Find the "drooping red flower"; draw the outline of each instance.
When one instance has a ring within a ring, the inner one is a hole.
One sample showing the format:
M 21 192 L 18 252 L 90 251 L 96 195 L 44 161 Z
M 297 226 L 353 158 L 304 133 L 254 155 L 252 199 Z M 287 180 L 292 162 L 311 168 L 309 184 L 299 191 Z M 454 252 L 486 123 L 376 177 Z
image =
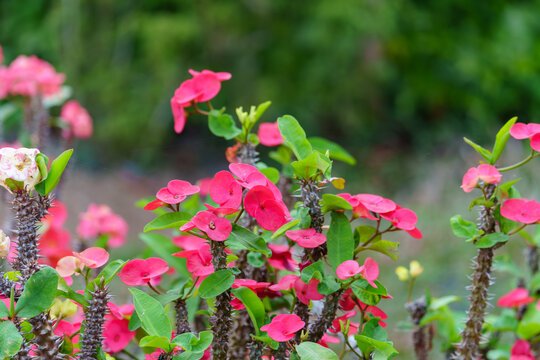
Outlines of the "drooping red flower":
M 261 123 L 259 126 L 258 132 L 257 134 L 259 138 L 261 144 L 265 146 L 272 147 L 277 146 L 284 143 L 284 140 L 280 132 L 279 127 L 277 121 L 273 123 Z
M 211 239 L 215 241 L 222 241 L 226 240 L 229 236 L 232 230 L 232 226 L 229 220 L 222 217 L 219 217 L 212 212 L 212 211 L 199 211 L 191 220 L 180 228 L 181 231 L 188 231 L 196 228 L 204 232 Z
M 305 326 L 305 322 L 301 320 L 300 316 L 293 314 L 281 314 L 274 317 L 270 323 L 261 327 L 261 330 L 267 332 L 269 337 L 276 341 L 281 342 L 285 342 L 292 339 L 295 335 L 296 332 L 300 330 Z
M 227 171 L 219 171 L 214 177 L 210 183 L 209 189 L 210 197 L 218 204 L 223 207 L 238 208 L 242 201 L 243 192 L 242 191 L 242 186 L 239 184 L 231 173 Z
M 511 308 L 516 308 L 531 303 L 536 300 L 533 296 L 529 296 L 529 291 L 524 288 L 516 288 L 500 298 L 497 302 L 497 306 Z
M 66 139 L 69 139 L 73 137 L 82 139 L 86 139 L 92 136 L 93 128 L 92 119 L 86 109 L 80 105 L 80 103 L 75 100 L 70 100 L 63 105 L 61 112 L 60 118 L 66 125 L 62 132 L 62 136 Z
M 212 262 L 212 256 L 210 250 L 210 245 L 207 243 L 203 243 L 198 249 L 186 250 L 173 254 L 173 256 L 184 258 L 186 259 L 186 266 L 188 271 L 195 277 L 199 277 L 203 278 L 213 273 L 214 269 Z
M 522 199 L 509 199 L 504 202 L 501 207 L 500 210 L 501 215 L 508 219 L 526 224 L 531 224 L 540 221 L 540 203 L 533 199 L 532 200 Z
M 318 343 L 319 344 L 327 348 L 329 348 L 329 344 L 338 344 L 341 342 L 340 339 L 329 335 L 326 332 Z
M 310 228 L 308 229 L 292 230 L 286 231 L 286 236 L 290 239 L 295 242 L 300 246 L 304 248 L 315 248 L 325 243 L 327 239 L 325 235 L 317 232 L 315 229 Z
M 190 184 L 189 182 L 181 180 L 172 180 L 168 182 L 167 187 L 161 189 L 156 193 L 156 198 L 168 204 L 177 204 L 181 202 L 187 198 L 187 196 L 192 195 L 197 193 L 201 190 L 198 186 Z
M 286 245 L 272 244 L 268 244 L 268 246 L 272 252 L 272 256 L 268 260 L 269 264 L 273 267 L 278 270 L 283 270 L 294 271 L 298 268 L 298 263 L 292 258 L 292 254 L 288 246 Z
M 463 178 L 461 188 L 467 193 L 472 191 L 478 184 L 480 180 L 487 184 L 495 184 L 500 182 L 502 175 L 493 165 L 482 164 L 477 167 L 470 168 L 465 174 Z
M 345 261 L 337 267 L 336 272 L 338 278 L 342 280 L 345 280 L 358 274 L 361 272 L 361 268 L 357 261 L 353 260 L 349 260 Z
M 529 342 L 525 340 L 521 339 L 518 339 L 514 344 L 512 347 L 511 352 L 511 356 L 509 360 L 535 360 L 535 358 L 531 351 Z
M 377 288 L 377 285 L 373 282 L 378 278 L 379 274 L 379 269 L 378 265 L 376 261 L 369 257 L 368 257 L 360 268 L 360 272 L 364 278 L 365 279 L 367 280 L 370 285 L 376 288 Z
M 299 301 L 309 306 L 310 300 L 320 300 L 325 297 L 317 291 L 317 287 L 320 281 L 316 279 L 311 279 L 309 283 L 305 284 L 299 277 L 295 282 L 293 286 L 295 290 L 295 293 Z
M 119 273 L 120 278 L 123 283 L 130 286 L 136 286 L 145 285 L 153 279 L 158 277 L 166 272 L 169 268 L 167 264 L 163 259 L 157 258 L 149 258 L 145 259 L 134 259 L 127 262 Z

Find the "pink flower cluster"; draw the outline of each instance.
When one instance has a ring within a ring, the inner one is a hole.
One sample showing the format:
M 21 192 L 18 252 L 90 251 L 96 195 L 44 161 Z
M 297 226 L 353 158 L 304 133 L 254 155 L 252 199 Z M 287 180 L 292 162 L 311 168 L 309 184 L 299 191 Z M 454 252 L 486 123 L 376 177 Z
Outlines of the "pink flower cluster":
M 54 200 L 48 214 L 42 220 L 42 227 L 43 231 L 38 245 L 40 250 L 40 255 L 45 256 L 40 260 L 55 268 L 59 259 L 66 256 L 72 255 L 72 252 L 70 244 L 71 236 L 69 232 L 64 228 L 64 224 L 67 219 L 68 214 L 65 205 L 59 201 Z
M 176 91 L 171 100 L 171 106 L 174 119 L 174 129 L 176 133 L 181 133 L 184 128 L 186 120 L 186 113 L 185 108 L 196 104 L 209 101 L 217 95 L 221 88 L 221 82 L 231 79 L 231 74 L 224 72 L 215 72 L 208 70 L 203 70 L 199 72 L 190 69 L 189 71 L 193 78 L 184 81 Z
M 520 140 L 525 139 L 529 139 L 531 148 L 536 151 L 540 151 L 540 124 L 534 123 L 525 124 L 523 123 L 517 123 L 512 126 L 510 130 L 510 134 L 516 139 Z
M 48 96 L 54 95 L 59 92 L 65 79 L 65 75 L 56 72 L 53 66 L 47 62 L 35 56 L 30 56 L 20 55 L 8 66 L 0 66 L 0 99 L 4 98 L 9 95 L 18 95 L 32 97 L 37 95 Z
M 495 166 L 486 164 L 482 164 L 477 167 L 470 168 L 465 174 L 463 178 L 461 187 L 466 193 L 470 192 L 477 187 L 480 180 L 485 184 L 496 184 L 500 182 L 502 176 Z
M 535 356 L 532 354 L 529 342 L 525 340 L 521 339 L 518 339 L 514 344 L 512 347 L 511 351 L 511 355 L 509 360 L 535 360 Z
M 92 118 L 90 116 L 87 110 L 80 105 L 80 103 L 75 100 L 70 100 L 63 105 L 61 112 L 60 118 L 66 126 L 62 132 L 62 136 L 67 139 L 74 137 L 84 139 L 91 137 L 93 130 Z
M 419 229 L 416 226 L 418 220 L 416 214 L 411 210 L 406 208 L 402 208 L 393 201 L 377 195 L 369 194 L 362 194 L 352 195 L 348 193 L 342 193 L 337 195 L 348 201 L 353 209 L 353 216 L 376 221 L 383 219 L 390 221 L 395 228 L 407 231 L 413 237 L 419 239 L 423 236 Z
M 97 205 L 92 203 L 85 213 L 80 214 L 80 220 L 77 228 L 77 232 L 80 237 L 85 240 L 94 239 L 102 235 L 108 236 L 107 245 L 113 248 L 120 247 L 125 243 L 128 230 L 127 224 L 123 218 L 116 214 L 106 205 Z

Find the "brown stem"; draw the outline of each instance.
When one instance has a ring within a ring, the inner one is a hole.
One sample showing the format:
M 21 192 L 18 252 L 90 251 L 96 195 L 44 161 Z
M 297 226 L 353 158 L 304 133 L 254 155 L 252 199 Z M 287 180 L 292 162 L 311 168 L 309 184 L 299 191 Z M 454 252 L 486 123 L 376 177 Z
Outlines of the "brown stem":
M 230 332 L 232 327 L 231 314 L 232 308 L 230 303 L 231 299 L 230 289 L 216 297 L 215 308 L 215 313 L 210 319 L 210 321 L 214 336 L 212 344 L 213 360 L 227 360 L 228 357 Z M 211 241 L 211 252 L 214 259 L 212 259 L 215 271 L 218 271 L 226 268 L 226 259 L 227 255 L 225 251 L 226 246 L 224 242 Z

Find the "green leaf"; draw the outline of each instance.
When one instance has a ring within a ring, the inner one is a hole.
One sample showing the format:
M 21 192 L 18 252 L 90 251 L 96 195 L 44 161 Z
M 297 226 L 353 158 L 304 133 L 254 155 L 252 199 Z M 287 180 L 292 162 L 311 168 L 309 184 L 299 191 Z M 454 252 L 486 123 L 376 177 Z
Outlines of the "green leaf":
M 307 284 L 314 278 L 320 281 L 322 281 L 324 277 L 324 265 L 323 261 L 319 260 L 303 269 L 301 273 L 301 280 L 306 284 Z
M 341 284 L 337 282 L 335 278 L 334 277 L 330 275 L 326 275 L 323 279 L 317 286 L 317 290 L 320 294 L 324 295 L 328 295 L 333 293 L 340 289 L 341 288 Z
M 185 333 L 177 336 L 173 339 L 172 343 L 180 346 L 187 351 L 198 353 L 203 352 L 210 346 L 213 340 L 213 335 L 211 331 L 203 331 L 199 333 L 199 338 L 192 333 Z
M 234 282 L 235 278 L 234 274 L 228 269 L 223 269 L 211 274 L 202 281 L 199 288 L 199 294 L 201 298 L 206 299 L 215 297 L 221 294 L 230 288 Z
M 279 345 L 280 344 L 276 341 L 272 339 L 267 335 L 261 336 L 253 336 L 252 334 L 252 338 L 258 341 L 260 341 L 268 345 L 271 349 L 276 350 L 278 349 Z
M 110 283 L 114 278 L 121 270 L 126 263 L 128 261 L 120 260 L 122 259 L 117 259 L 107 264 L 104 269 L 100 272 L 96 278 L 96 279 L 103 278 L 106 284 Z
M 260 335 L 260 327 L 264 325 L 266 316 L 266 313 L 264 305 L 261 300 L 255 292 L 250 289 L 246 287 L 241 287 L 232 290 L 232 294 L 245 305 L 247 311 L 250 318 L 253 323 L 257 335 Z
M 280 174 L 278 170 L 276 168 L 272 167 L 267 167 L 259 169 L 261 173 L 267 177 L 272 183 L 277 184 L 279 180 L 280 176 Z
M 490 233 L 478 239 L 478 241 L 474 244 L 478 248 L 489 248 L 500 242 L 505 242 L 508 240 L 509 236 L 505 234 L 501 233 Z
M 173 360 L 197 360 L 201 359 L 204 355 L 204 352 L 195 352 L 185 351 L 178 354 L 173 357 Z
M 368 321 L 365 324 L 362 330 L 362 335 L 366 336 L 375 340 L 382 341 L 387 341 L 387 334 L 383 327 L 379 325 L 379 318 L 373 318 Z
M 252 251 L 259 252 L 263 254 L 268 258 L 272 255 L 266 243 L 263 238 L 255 234 L 251 231 L 243 227 L 233 223 L 231 235 L 227 241 L 227 245 L 233 249 L 244 249 Z
M 271 104 L 271 101 L 267 101 L 258 105 L 255 112 L 253 121 L 255 122 L 259 120 L 260 118 L 265 112 Z
M 377 281 L 375 281 L 378 287 L 376 288 L 372 287 L 366 280 L 360 279 L 351 284 L 351 288 L 354 294 L 363 302 L 369 305 L 377 305 L 379 302 L 382 296 L 387 296 L 387 292 L 385 288 Z
M 259 268 L 265 265 L 266 263 L 265 257 L 260 253 L 256 252 L 251 252 L 250 250 L 247 255 L 247 260 L 250 265 L 256 268 Z
M 296 350 L 301 360 L 338 360 L 338 355 L 328 348 L 322 346 L 322 345 L 315 343 L 306 341 L 296 346 Z
M 134 331 L 140 328 L 141 326 L 141 322 L 136 312 L 133 312 L 129 321 L 128 328 L 130 331 Z
M 289 115 L 285 115 L 285 116 L 278 118 L 278 126 L 281 134 L 284 139 L 286 144 L 291 148 L 297 159 L 301 160 L 307 157 L 312 154 L 313 150 L 311 145 L 307 139 L 305 132 L 298 122 L 295 118 Z
M 182 258 L 172 256 L 172 254 L 178 252 L 179 248 L 174 245 L 170 239 L 166 236 L 159 233 L 140 233 L 139 236 L 143 242 L 147 244 L 158 256 L 165 260 L 168 264 L 173 266 L 179 273 L 188 277 L 191 278 L 191 274 L 187 271 L 186 264 L 186 260 Z
M 464 141 L 469 145 L 474 148 L 477 152 L 479 154 L 489 163 L 491 163 L 491 161 L 492 155 L 490 151 L 475 143 L 469 139 L 465 137 L 464 136 Z
M 323 174 L 327 174 L 332 164 L 330 160 L 322 154 L 318 152 L 313 152 L 308 156 L 303 159 L 296 161 L 292 162 L 291 165 L 294 169 L 294 173 L 300 178 L 307 179 L 311 178 L 319 172 Z
M 45 180 L 47 178 L 48 174 L 48 168 L 49 160 L 48 158 L 45 154 L 39 153 L 35 156 L 35 160 L 39 170 L 41 177 L 41 181 Z
M 496 136 L 496 138 L 492 153 L 490 164 L 494 165 L 501 155 L 510 137 L 510 130 L 517 120 L 517 117 L 513 117 L 500 129 Z
M 52 162 L 50 170 L 48 172 L 48 176 L 37 184 L 35 186 L 36 191 L 43 196 L 47 195 L 57 186 L 61 176 L 65 169 L 73 152 L 73 148 L 65 151 L 61 154 Z
M 145 226 L 143 230 L 144 233 L 154 230 L 158 230 L 172 228 L 178 228 L 184 224 L 191 219 L 190 215 L 184 212 L 174 212 L 170 213 L 167 213 L 159 216 L 151 221 L 147 224 Z
M 332 194 L 322 194 L 322 210 L 323 214 L 331 211 L 338 210 L 352 210 L 352 205 L 342 197 Z
M 319 137 L 310 137 L 308 140 L 311 144 L 314 149 L 324 154 L 329 150 L 330 158 L 347 163 L 347 164 L 354 165 L 356 164 L 356 160 L 354 157 L 338 144 L 323 138 Z
M 461 238 L 471 239 L 476 237 L 480 235 L 479 231 L 474 223 L 464 220 L 460 215 L 456 215 L 450 218 L 450 222 L 454 235 Z
M 470 211 L 476 206 L 482 206 L 490 208 L 495 206 L 495 204 L 493 201 L 485 200 L 482 195 L 481 197 L 475 199 L 470 203 L 469 207 L 469 211 Z
M 3 318 L 8 317 L 10 314 L 8 307 L 5 305 L 3 301 L 0 301 L 0 319 Z
M 208 123 L 210 131 L 215 135 L 219 137 L 222 137 L 228 140 L 232 139 L 241 134 L 242 132 L 240 128 L 238 128 L 232 116 L 228 114 L 222 114 L 219 110 L 211 110 L 208 116 Z
M 16 327 L 11 321 L 5 321 L 0 324 L 0 358 L 3 359 L 10 357 L 18 353 L 23 342 L 23 338 Z
M 128 290 L 132 293 L 136 312 L 142 324 L 143 329 L 151 336 L 170 338 L 172 332 L 172 328 L 169 320 L 162 305 L 155 299 L 141 290 L 135 288 L 131 288 Z
M 373 352 L 376 354 L 370 359 L 377 360 L 386 360 L 391 358 L 398 354 L 397 350 L 393 349 L 393 342 L 385 342 L 373 339 L 363 335 L 354 335 L 358 345 L 363 353 L 368 353 Z M 365 349 L 369 349 L 366 351 Z
M 353 259 L 354 243 L 352 230 L 348 218 L 343 213 L 335 212 L 331 212 L 331 224 L 327 234 L 327 239 L 328 259 L 335 272 L 337 267 L 345 261 Z
M 439 298 L 433 299 L 431 303 L 430 304 L 430 310 L 434 311 L 439 309 L 453 302 L 461 301 L 461 297 L 452 295 L 448 296 L 446 296 Z
M 392 260 L 397 261 L 399 258 L 398 248 L 400 243 L 390 241 L 386 240 L 380 240 L 373 243 L 369 246 L 360 248 L 359 252 L 367 250 L 375 251 L 383 254 L 391 258 Z
M 58 281 L 58 273 L 52 268 L 47 266 L 32 275 L 26 283 L 23 292 L 16 305 L 15 310 L 18 316 L 24 318 L 28 318 L 35 317 L 49 308 L 52 304 L 56 296 Z
M 274 232 L 271 237 L 271 240 L 273 240 L 281 236 L 288 230 L 292 228 L 296 225 L 300 223 L 300 219 L 296 219 L 298 220 L 291 221 L 283 225 Z
M 142 338 L 139 342 L 139 347 L 146 347 L 159 348 L 164 350 L 167 352 L 171 351 L 172 346 L 170 342 L 169 338 L 165 337 L 155 336 L 151 335 L 153 336 L 146 336 Z

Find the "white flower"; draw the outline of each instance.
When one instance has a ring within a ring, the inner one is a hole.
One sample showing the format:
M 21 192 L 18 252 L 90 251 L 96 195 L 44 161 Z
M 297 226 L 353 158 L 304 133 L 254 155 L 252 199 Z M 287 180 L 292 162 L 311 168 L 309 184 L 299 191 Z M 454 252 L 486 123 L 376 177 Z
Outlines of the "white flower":
M 4 147 L 0 149 L 0 185 L 11 191 L 6 183 L 7 178 L 15 181 L 22 182 L 28 191 L 32 190 L 35 185 L 40 179 L 40 173 L 34 157 L 39 153 L 39 149 L 17 148 Z
M 0 258 L 6 258 L 8 255 L 10 248 L 10 240 L 8 236 L 1 230 L 0 231 Z

